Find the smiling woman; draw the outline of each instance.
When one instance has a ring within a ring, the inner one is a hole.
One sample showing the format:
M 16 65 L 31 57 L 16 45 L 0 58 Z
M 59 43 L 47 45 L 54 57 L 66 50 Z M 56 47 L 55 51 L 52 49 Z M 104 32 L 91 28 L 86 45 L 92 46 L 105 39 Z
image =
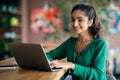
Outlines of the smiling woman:
M 74 31 L 74 32 L 78 34 L 82 32 L 86 31 L 87 28 L 88 30 L 89 25 L 90 27 L 93 22 L 93 20 L 88 21 L 88 19 L 83 11 L 79 10 L 75 10 L 72 14 L 72 20 L 71 24 Z
M 60 67 L 69 69 L 69 71 L 67 75 L 71 75 L 73 80 L 106 80 L 106 67 L 105 69 L 106 62 L 107 50 L 108 46 L 106 42 L 100 35 L 101 25 L 99 21 L 96 13 L 94 7 L 90 6 L 91 5 L 82 4 L 78 4 L 74 6 L 71 12 L 71 17 L 72 19 L 71 24 L 73 31 L 77 36 L 78 37 L 71 37 L 61 44 L 61 45 L 54 49 L 48 52 L 47 51 L 47 56 L 50 61 L 51 61 L 50 64 L 54 67 Z M 62 58 L 67 58 L 67 62 L 63 61 L 56 60 L 59 59 L 64 59 Z

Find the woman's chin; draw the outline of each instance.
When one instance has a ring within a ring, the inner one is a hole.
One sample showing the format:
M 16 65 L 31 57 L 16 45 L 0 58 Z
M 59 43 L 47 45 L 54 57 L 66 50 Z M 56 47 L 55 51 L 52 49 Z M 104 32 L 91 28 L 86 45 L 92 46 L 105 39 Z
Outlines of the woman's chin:
M 75 34 L 80 34 L 80 31 L 74 31 Z
M 80 32 L 78 33 L 79 32 L 73 32 L 78 35 L 79 34 L 80 34 Z

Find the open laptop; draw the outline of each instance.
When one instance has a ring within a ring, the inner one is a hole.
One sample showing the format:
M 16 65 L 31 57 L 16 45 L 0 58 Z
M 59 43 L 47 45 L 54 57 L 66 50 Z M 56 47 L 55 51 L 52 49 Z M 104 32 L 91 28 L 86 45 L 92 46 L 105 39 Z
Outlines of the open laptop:
M 25 43 L 11 43 L 9 44 L 8 44 L 11 51 L 16 60 L 17 63 L 19 67 L 29 69 L 33 69 L 47 71 L 52 71 L 61 70 L 61 68 L 51 68 L 48 60 L 44 49 L 43 48 L 41 44 L 37 44 Z

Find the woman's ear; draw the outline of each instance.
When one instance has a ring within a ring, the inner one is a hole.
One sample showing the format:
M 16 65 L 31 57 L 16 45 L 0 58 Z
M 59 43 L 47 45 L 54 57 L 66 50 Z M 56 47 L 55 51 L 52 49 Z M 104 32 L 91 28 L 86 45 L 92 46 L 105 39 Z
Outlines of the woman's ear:
M 90 20 L 89 20 L 88 24 L 89 28 L 93 23 L 93 19 L 92 19 Z

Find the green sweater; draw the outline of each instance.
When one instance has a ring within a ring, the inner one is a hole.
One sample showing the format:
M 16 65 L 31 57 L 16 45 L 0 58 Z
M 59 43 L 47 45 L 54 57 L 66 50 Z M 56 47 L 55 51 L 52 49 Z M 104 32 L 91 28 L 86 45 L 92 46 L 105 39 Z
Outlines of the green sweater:
M 76 59 L 76 44 L 77 38 L 73 37 L 71 37 L 59 46 L 53 50 L 52 50 L 49 52 L 47 52 L 47 56 L 50 61 L 57 59 L 61 59 L 67 57 L 67 61 L 69 62 L 73 62 L 75 65 L 75 67 L 72 73 L 73 79 L 74 80 L 106 80 L 106 59 L 108 47 L 106 41 L 101 38 L 96 39 L 92 39 L 92 40 L 87 46 L 80 54 L 80 57 Z

